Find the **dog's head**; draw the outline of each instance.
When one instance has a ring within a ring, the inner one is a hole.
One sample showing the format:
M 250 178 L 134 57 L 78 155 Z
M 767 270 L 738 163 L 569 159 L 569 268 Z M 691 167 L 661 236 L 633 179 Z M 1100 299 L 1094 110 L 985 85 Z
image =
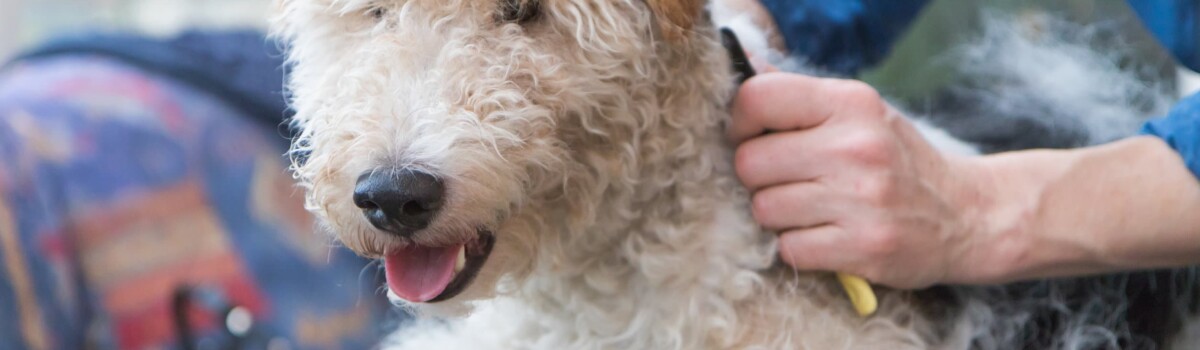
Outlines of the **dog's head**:
M 365 256 L 384 258 L 391 292 L 404 300 L 420 303 L 488 297 L 500 276 L 527 273 L 546 243 L 597 219 L 595 209 L 607 187 L 636 181 L 636 163 L 666 156 L 678 145 L 648 137 L 664 124 L 687 128 L 696 101 L 722 101 L 724 91 L 714 92 L 711 86 L 727 84 L 700 52 L 720 51 L 698 0 L 283 0 L 275 24 L 276 34 L 289 42 L 293 67 L 290 84 L 300 135 L 294 143 L 295 174 L 308 193 L 308 206 L 344 245 Z

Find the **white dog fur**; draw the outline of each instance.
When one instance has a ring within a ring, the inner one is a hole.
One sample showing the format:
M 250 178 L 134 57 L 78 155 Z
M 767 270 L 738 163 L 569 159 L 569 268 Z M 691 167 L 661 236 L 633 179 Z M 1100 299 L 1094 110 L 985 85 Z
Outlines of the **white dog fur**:
M 965 348 L 992 334 L 975 328 L 988 317 L 930 318 L 918 311 L 907 292 L 883 292 L 879 314 L 866 319 L 857 316 L 830 274 L 797 272 L 777 266 L 774 233 L 761 231 L 749 215 L 748 197 L 734 176 L 731 148 L 722 134 L 735 84 L 725 52 L 716 39 L 715 24 L 703 17 L 700 0 L 542 0 L 537 20 L 522 24 L 497 21 L 498 0 L 283 0 L 274 26 L 278 36 L 290 42 L 291 90 L 299 135 L 292 153 L 301 156 L 293 170 L 308 196 L 308 207 L 345 246 L 368 257 L 379 257 L 405 244 L 444 245 L 470 241 L 481 227 L 496 233 L 496 248 L 474 283 L 460 296 L 437 304 L 404 304 L 425 319 L 398 331 L 388 342 L 399 349 L 894 349 Z M 376 231 L 351 200 L 357 175 L 379 168 L 416 168 L 443 178 L 449 191 L 446 204 L 431 226 L 409 241 Z M 734 24 L 751 48 L 766 49 L 765 40 L 718 9 L 716 18 Z M 971 153 L 975 150 L 928 126 L 935 143 L 954 152 Z M 860 93 L 875 93 L 863 84 Z

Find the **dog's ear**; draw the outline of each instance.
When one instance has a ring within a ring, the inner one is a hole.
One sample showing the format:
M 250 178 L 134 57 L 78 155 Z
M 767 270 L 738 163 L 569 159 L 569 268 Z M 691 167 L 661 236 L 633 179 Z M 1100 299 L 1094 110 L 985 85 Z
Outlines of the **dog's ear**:
M 706 1 L 704 0 L 646 0 L 657 21 L 663 34 L 668 41 L 676 42 L 685 39 L 689 31 L 700 21 Z

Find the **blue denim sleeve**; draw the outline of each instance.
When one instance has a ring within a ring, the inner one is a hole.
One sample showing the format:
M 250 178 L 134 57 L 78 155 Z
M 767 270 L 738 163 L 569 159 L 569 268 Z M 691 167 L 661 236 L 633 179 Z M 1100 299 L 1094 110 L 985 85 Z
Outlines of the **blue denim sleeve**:
M 1200 178 L 1200 93 L 1187 97 L 1174 107 L 1166 116 L 1149 121 L 1143 126 L 1142 133 L 1161 138 L 1181 155 L 1189 170 Z
M 808 59 L 810 63 L 834 73 L 851 76 L 861 69 L 877 63 L 886 57 L 894 43 L 926 4 L 928 0 L 760 0 L 771 13 L 784 38 L 790 54 Z
M 1179 62 L 1193 70 L 1200 71 L 1200 24 L 1200 1 L 1194 0 L 1172 0 L 1138 1 L 1130 0 L 1128 2 L 1138 15 L 1147 29 L 1168 49 Z

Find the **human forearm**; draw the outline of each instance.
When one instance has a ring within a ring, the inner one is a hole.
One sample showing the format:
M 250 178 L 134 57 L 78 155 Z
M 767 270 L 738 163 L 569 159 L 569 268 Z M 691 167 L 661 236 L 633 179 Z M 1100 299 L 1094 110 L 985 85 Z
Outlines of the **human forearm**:
M 976 229 L 961 257 L 959 268 L 948 275 L 948 282 L 986 283 L 1133 269 L 1175 266 L 1200 263 L 1200 183 L 1187 169 L 1176 153 L 1157 138 L 1139 137 L 1103 146 L 1068 151 L 1026 151 L 962 160 L 977 179 L 977 193 L 967 197 L 964 205 L 975 207 Z

